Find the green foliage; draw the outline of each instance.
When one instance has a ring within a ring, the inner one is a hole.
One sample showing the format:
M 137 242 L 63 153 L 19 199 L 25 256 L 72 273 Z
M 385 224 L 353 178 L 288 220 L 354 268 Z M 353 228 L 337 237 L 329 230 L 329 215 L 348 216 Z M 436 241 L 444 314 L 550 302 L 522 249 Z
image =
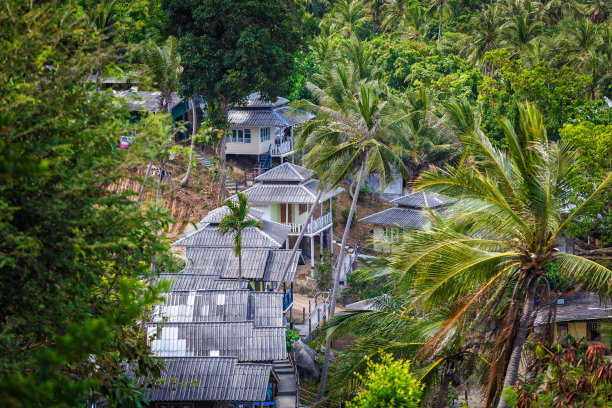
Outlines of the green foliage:
M 230 104 L 237 103 L 250 93 L 256 91 L 274 97 L 285 93 L 285 81 L 291 74 L 295 54 L 300 48 L 302 35 L 299 31 L 303 10 L 300 2 L 283 0 L 201 0 L 191 3 L 180 0 L 162 0 L 162 6 L 167 15 L 170 28 L 181 41 L 180 50 L 184 68 L 181 90 L 184 95 L 198 95 L 208 102 L 210 106 L 220 106 L 223 115 Z M 228 119 L 220 117 L 223 129 Z
M 607 406 L 612 390 L 612 362 L 605 357 L 605 347 L 600 345 L 586 346 L 586 342 L 569 339 L 565 344 L 556 344 L 549 350 L 542 346 L 538 346 L 538 357 L 546 362 L 547 370 L 541 375 L 525 383 L 521 383 L 512 389 L 507 390 L 509 407 L 526 408 L 563 407 L 573 408 L 584 407 L 602 407 Z
M 573 146 L 579 154 L 577 163 L 576 176 L 573 181 L 571 203 L 575 205 L 580 205 L 584 198 L 593 192 L 596 184 L 603 180 L 612 167 L 612 124 L 596 124 L 586 121 L 567 124 L 560 130 L 561 140 Z M 570 224 L 568 228 L 568 234 L 585 239 L 590 236 L 594 235 L 602 240 L 603 246 L 612 243 L 612 209 L 610 205 L 612 201 L 612 192 L 607 191 L 591 206 L 585 211 L 584 215 Z
M 3 103 L 0 107 L 2 178 L 0 185 L 0 311 L 3 326 L 0 335 L 0 399 L 9 407 L 53 407 L 78 406 L 88 399 L 97 401 L 103 398 L 110 404 L 137 407 L 147 402 L 135 381 L 123 372 L 128 363 L 140 374 L 154 378 L 160 375 L 161 361 L 152 356 L 139 324 L 167 286 L 146 284 L 153 279 L 151 265 L 154 260 L 158 271 L 173 271 L 169 244 L 154 232 L 165 228 L 171 220 L 163 209 L 136 207 L 134 192 L 114 193 L 109 187 L 125 177 L 127 167 L 143 161 L 143 153 L 149 149 L 143 143 L 159 131 L 164 115 L 131 124 L 123 103 L 107 92 L 94 92 L 91 84 L 83 81 L 98 65 L 116 51 L 95 40 L 98 33 L 90 31 L 77 13 L 59 9 L 55 3 L 29 6 L 27 2 L 10 1 L 3 3 L 6 11 L 0 14 L 0 64 L 2 68 L 0 87 Z M 120 135 L 136 134 L 133 150 L 117 150 Z
M 311 53 L 298 52 L 295 57 L 294 62 L 294 67 L 291 75 L 288 79 L 288 89 L 287 98 L 290 100 L 311 99 L 312 97 L 307 88 L 307 83 L 314 73 L 319 72 L 320 69 L 316 63 L 314 55 Z
M 315 264 L 315 271 L 314 275 L 317 286 L 319 290 L 323 291 L 327 291 L 331 288 L 332 284 L 333 274 L 333 261 L 332 257 L 330 253 L 326 252 L 321 260 Z
M 348 221 L 350 212 L 350 207 L 346 207 L 348 208 L 344 208 L 341 212 L 342 217 L 343 217 L 345 225 Z M 353 213 L 352 222 L 356 222 L 357 216 L 356 217 L 356 212 Z
M 294 347 L 293 346 L 292 341 L 296 341 L 300 339 L 299 331 L 288 328 L 286 330 L 286 348 L 288 353 L 294 351 Z
M 386 407 L 409 408 L 416 408 L 420 407 L 421 396 L 423 392 L 423 387 L 410 371 L 410 361 L 395 360 L 389 355 L 383 355 L 381 363 L 375 363 L 368 361 L 368 366 L 365 376 L 360 377 L 363 383 L 363 388 L 352 401 L 346 403 L 349 408 L 381 408 Z

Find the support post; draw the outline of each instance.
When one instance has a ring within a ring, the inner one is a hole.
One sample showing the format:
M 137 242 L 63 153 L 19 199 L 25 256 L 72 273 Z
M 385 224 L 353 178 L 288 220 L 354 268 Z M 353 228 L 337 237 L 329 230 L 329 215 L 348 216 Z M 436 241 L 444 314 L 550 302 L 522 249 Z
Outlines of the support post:
M 303 306 L 303 322 L 307 321 L 306 320 L 305 306 L 304 308 Z
M 290 329 L 294 330 L 293 313 L 293 306 L 291 306 L 290 309 L 289 314 L 290 312 Z
M 311 309 L 311 300 L 309 300 L 309 316 L 310 316 L 312 312 Z
M 330 227 L 330 250 L 332 257 L 332 262 L 333 260 L 333 255 L 334 251 L 333 244 L 333 222 L 332 203 L 332 198 L 330 198 L 329 201 L 330 208 L 330 212 L 332 219 L 332 224 Z
M 311 273 L 313 279 L 314 277 L 315 266 L 314 259 L 314 241 L 313 236 L 311 236 L 309 237 L 311 249 Z

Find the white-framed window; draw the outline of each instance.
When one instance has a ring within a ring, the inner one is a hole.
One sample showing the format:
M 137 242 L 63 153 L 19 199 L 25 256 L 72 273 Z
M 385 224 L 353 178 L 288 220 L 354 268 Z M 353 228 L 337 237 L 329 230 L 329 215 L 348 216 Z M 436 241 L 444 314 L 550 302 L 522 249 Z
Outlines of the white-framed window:
M 260 142 L 262 142 L 270 140 L 271 136 L 271 128 L 269 127 L 263 127 L 265 128 L 260 128 Z
M 226 143 L 251 143 L 251 129 L 232 129 L 231 134 L 226 136 Z

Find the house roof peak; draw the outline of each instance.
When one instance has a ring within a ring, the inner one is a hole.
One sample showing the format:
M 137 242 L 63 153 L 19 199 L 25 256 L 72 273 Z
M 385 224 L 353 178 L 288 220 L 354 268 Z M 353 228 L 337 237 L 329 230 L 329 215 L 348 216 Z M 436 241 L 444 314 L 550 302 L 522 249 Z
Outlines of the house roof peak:
M 417 191 L 393 200 L 390 202 L 401 207 L 416 209 L 431 208 L 438 208 L 448 203 L 449 199 L 446 197 L 436 193 L 426 193 L 422 191 Z
M 310 179 L 313 173 L 313 171 L 304 167 L 299 166 L 288 162 L 286 162 L 256 177 L 254 180 L 264 182 L 297 182 L 299 183 L 304 182 Z

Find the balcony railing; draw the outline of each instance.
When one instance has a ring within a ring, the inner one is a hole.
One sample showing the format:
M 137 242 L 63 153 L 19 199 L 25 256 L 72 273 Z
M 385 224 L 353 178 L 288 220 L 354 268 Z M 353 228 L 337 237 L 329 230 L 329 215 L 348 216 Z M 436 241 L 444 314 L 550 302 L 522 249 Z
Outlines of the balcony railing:
M 272 144 L 271 155 L 275 156 L 280 155 L 282 155 L 291 152 L 293 149 L 293 142 L 290 138 L 289 140 L 279 143 L 281 144 L 276 144 L 276 142 Z
M 328 213 L 314 220 L 312 220 L 310 224 L 309 223 L 306 230 L 306 234 L 311 234 L 315 232 L 332 223 L 332 218 L 331 213 Z M 304 224 L 294 223 L 283 223 L 283 224 L 291 227 L 290 233 L 295 234 L 299 234 L 303 228 Z

